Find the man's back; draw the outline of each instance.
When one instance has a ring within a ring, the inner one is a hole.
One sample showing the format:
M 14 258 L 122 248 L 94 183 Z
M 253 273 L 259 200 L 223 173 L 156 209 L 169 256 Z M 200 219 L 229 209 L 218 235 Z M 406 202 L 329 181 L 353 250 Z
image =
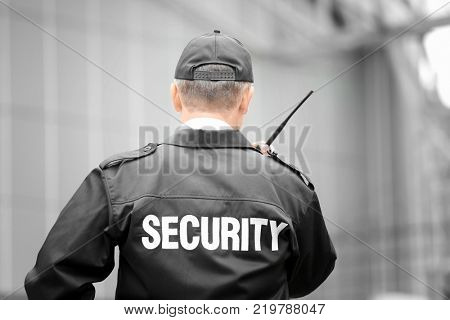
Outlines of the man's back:
M 141 169 L 143 173 L 123 184 L 123 176 L 139 171 L 139 161 L 128 163 L 118 173 L 106 170 L 107 181 L 120 189 L 131 189 L 134 193 L 113 199 L 113 210 L 118 213 L 119 219 L 128 212 L 127 207 L 132 204 L 133 211 L 125 228 L 129 230 L 123 238 L 117 298 L 127 298 L 190 299 L 257 298 L 288 298 L 288 291 L 285 275 L 285 261 L 293 254 L 291 244 L 296 242 L 292 233 L 292 219 L 284 210 L 267 173 L 256 172 L 265 158 L 252 149 L 226 148 L 232 146 L 249 147 L 245 140 L 230 141 L 241 134 L 230 129 L 226 134 L 216 134 L 221 137 L 214 143 L 205 141 L 202 149 L 201 137 L 208 136 L 214 139 L 215 132 L 184 129 L 171 142 L 179 145 L 161 145 L 150 157 L 139 160 L 147 162 Z M 146 290 L 134 290 L 140 282 Z M 279 225 L 284 228 L 277 234 Z M 151 237 L 155 232 L 157 239 Z M 182 163 L 186 168 L 179 168 Z

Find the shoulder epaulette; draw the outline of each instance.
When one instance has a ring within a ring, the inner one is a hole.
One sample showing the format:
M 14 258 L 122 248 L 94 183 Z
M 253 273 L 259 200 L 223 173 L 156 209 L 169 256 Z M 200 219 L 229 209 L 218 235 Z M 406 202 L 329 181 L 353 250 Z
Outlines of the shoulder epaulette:
M 285 162 L 278 157 L 277 154 L 272 154 L 270 157 L 282 165 L 288 168 L 298 176 L 305 184 L 305 185 L 309 187 L 309 189 L 314 190 L 315 188 L 313 184 L 309 178 L 306 175 L 293 165 Z
M 158 145 L 154 143 L 150 143 L 145 146 L 139 149 L 122 153 L 117 154 L 110 157 L 100 163 L 99 167 L 102 169 L 108 168 L 125 162 L 133 160 L 150 155 L 155 151 Z

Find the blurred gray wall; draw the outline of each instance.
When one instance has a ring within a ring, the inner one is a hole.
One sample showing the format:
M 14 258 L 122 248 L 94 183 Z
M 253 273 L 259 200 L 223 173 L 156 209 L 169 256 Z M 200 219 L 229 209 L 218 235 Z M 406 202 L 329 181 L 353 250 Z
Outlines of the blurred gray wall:
M 169 88 L 177 60 L 186 43 L 192 38 L 217 28 L 242 40 L 252 51 L 255 77 L 255 94 L 247 120 L 246 126 L 261 126 L 297 101 L 310 90 L 326 82 L 360 57 L 359 51 L 329 51 L 298 35 L 293 40 L 279 20 L 253 2 L 227 1 L 64 1 L 47 0 L 35 1 L 16 0 L 7 2 L 62 42 L 57 41 L 37 26 L 0 4 L 0 45 L 1 161 L 0 297 L 15 291 L 9 298 L 24 298 L 22 286 L 26 274 L 33 266 L 39 249 L 60 211 L 89 171 L 109 155 L 136 148 L 145 142 L 139 140 L 139 127 L 152 126 L 162 133 L 165 127 L 176 128 L 178 122 L 169 102 Z M 394 203 L 409 203 L 414 190 L 395 201 L 392 180 L 405 178 L 391 166 L 401 166 L 408 161 L 393 156 L 399 141 L 392 140 L 393 98 L 382 95 L 390 90 L 388 79 L 392 76 L 383 54 L 377 54 L 367 62 L 317 92 L 292 121 L 291 135 L 286 135 L 278 146 L 279 151 L 298 165 L 305 165 L 293 153 L 304 127 L 311 127 L 303 148 L 309 174 L 316 185 L 328 226 L 339 255 L 335 273 L 311 298 L 368 298 L 380 292 L 399 291 L 432 297 L 436 294 L 366 246 L 359 239 L 405 266 L 420 278 L 437 286 L 440 280 L 426 264 L 423 251 L 427 250 L 426 233 L 417 245 L 405 238 L 404 251 L 398 252 L 397 230 L 391 228 L 396 220 Z M 97 285 L 97 298 L 114 298 L 116 271 L 104 283 Z M 261 129 L 265 138 L 281 120 L 280 116 Z M 137 91 L 168 112 L 173 118 L 133 91 Z M 294 49 L 282 46 L 295 41 Z M 403 257 L 402 252 L 413 256 Z

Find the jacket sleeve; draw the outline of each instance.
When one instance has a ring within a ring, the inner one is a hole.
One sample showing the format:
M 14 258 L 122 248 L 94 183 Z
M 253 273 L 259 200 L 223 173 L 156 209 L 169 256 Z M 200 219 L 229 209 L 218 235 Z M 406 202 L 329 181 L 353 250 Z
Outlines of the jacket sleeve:
M 318 198 L 315 192 L 305 212 L 300 214 L 298 223 L 295 227 L 295 231 L 299 247 L 299 255 L 293 263 L 293 267 L 289 279 L 289 290 L 291 298 L 298 298 L 309 294 L 321 285 L 334 269 L 336 254 L 335 250 L 325 225 Z
M 100 169 L 94 169 L 86 178 L 62 211 L 44 243 L 38 255 L 36 265 L 27 275 L 25 281 L 25 288 L 29 299 L 93 299 L 95 295 L 95 289 L 92 283 L 104 280 L 111 272 L 114 266 L 114 242 L 105 231 L 109 223 L 109 199 Z

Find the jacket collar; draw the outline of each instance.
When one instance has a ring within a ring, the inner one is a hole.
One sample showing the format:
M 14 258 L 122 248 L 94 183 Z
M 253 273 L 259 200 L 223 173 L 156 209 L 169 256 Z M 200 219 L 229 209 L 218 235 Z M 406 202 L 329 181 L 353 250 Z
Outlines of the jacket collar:
M 225 130 L 232 129 L 232 127 L 226 122 L 222 120 L 216 118 L 204 117 L 197 117 L 189 120 L 184 123 L 184 126 L 190 127 L 192 129 L 214 130 Z
M 211 130 L 193 129 L 185 127 L 181 127 L 176 130 L 175 134 L 168 138 L 163 144 L 168 144 L 183 147 L 195 147 L 218 148 L 253 148 L 251 144 L 239 130 L 230 129 L 222 130 Z

